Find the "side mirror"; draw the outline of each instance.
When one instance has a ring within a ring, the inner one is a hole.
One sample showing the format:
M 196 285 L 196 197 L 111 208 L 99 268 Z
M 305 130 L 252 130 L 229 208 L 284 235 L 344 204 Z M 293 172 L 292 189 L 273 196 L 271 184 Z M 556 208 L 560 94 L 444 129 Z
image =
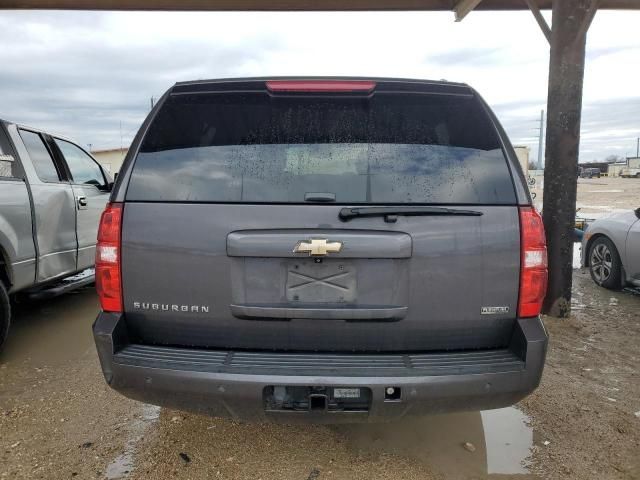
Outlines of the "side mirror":
M 111 192 L 113 188 L 114 183 L 112 182 L 107 181 L 105 184 L 100 185 L 96 185 L 97 189 L 104 192 Z
M 113 176 L 114 180 L 107 183 L 106 191 L 111 192 L 118 177 L 118 172 L 115 172 Z
M 636 217 L 640 219 L 640 208 L 638 208 L 634 210 L 634 212 L 636 216 Z

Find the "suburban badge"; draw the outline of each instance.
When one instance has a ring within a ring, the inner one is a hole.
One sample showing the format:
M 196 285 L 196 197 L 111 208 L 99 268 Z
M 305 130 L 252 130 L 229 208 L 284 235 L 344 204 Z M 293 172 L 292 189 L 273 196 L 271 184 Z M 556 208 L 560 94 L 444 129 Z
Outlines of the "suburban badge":
M 210 309 L 209 305 L 174 304 L 170 304 L 146 302 L 133 301 L 133 308 L 137 310 L 147 310 L 179 312 L 184 313 L 209 313 Z

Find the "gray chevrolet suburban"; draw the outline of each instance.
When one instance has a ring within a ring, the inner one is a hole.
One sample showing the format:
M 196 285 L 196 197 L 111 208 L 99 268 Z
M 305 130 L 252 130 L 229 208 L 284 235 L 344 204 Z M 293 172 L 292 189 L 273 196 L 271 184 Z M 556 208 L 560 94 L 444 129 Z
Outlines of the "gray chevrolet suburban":
M 96 238 L 100 216 L 106 205 L 113 181 L 92 156 L 71 140 L 30 127 L 0 120 L 0 350 L 5 343 L 11 322 L 11 304 L 14 299 L 30 299 L 51 297 L 94 282 L 93 267 L 95 256 Z
M 128 397 L 162 406 L 254 421 L 354 422 L 387 420 L 405 415 L 495 408 L 513 404 L 536 388 L 542 375 L 548 337 L 539 315 L 547 280 L 546 247 L 542 221 L 533 207 L 516 155 L 497 119 L 476 92 L 465 84 L 414 80 L 345 78 L 257 78 L 177 83 L 162 97 L 141 127 L 129 151 L 100 224 L 96 262 L 96 282 L 102 308 L 92 328 L 106 383 Z

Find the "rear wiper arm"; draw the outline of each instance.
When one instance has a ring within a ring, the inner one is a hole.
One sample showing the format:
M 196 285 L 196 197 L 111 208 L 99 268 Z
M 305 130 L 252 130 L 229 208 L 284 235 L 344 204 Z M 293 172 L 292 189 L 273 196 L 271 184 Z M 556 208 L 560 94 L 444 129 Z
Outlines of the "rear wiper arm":
M 342 221 L 348 221 L 357 217 L 384 216 L 386 222 L 396 222 L 397 215 L 414 216 L 482 216 L 483 212 L 471 210 L 456 209 L 443 207 L 424 206 L 406 207 L 382 206 L 384 207 L 369 207 L 343 208 L 340 210 L 339 217 Z

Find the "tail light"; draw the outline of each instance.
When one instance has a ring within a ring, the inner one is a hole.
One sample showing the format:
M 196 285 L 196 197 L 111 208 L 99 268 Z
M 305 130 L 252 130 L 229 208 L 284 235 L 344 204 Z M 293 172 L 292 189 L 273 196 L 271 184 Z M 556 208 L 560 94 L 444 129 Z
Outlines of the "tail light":
M 122 312 L 122 297 L 120 260 L 121 248 L 121 226 L 123 206 L 121 203 L 109 203 L 102 214 L 98 231 L 95 266 L 96 286 L 102 309 L 107 312 Z
M 521 234 L 521 260 L 520 289 L 518 311 L 518 317 L 531 317 L 539 315 L 546 292 L 548 275 L 547 266 L 547 254 L 545 233 L 542 218 L 533 207 L 520 207 L 519 211 Z
M 370 92 L 374 90 L 376 86 L 376 82 L 371 81 L 349 80 L 274 80 L 265 82 L 268 90 L 274 92 L 307 92 L 320 93 L 325 92 L 329 93 L 334 92 Z

